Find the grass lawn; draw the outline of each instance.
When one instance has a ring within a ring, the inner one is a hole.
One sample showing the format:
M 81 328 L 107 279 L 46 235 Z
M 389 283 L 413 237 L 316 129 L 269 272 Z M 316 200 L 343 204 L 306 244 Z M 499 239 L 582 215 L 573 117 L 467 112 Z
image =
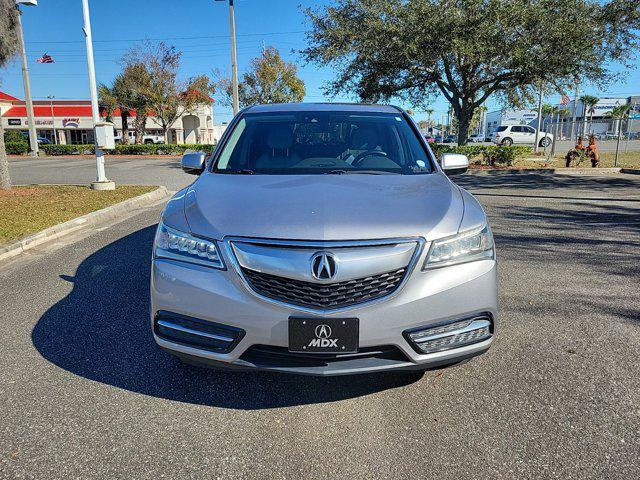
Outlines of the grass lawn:
M 565 161 L 564 156 L 566 151 L 551 158 L 547 158 L 543 156 L 538 157 L 532 156 L 525 158 L 519 158 L 514 161 L 512 167 L 515 168 L 550 168 L 565 167 Z M 628 168 L 640 168 L 640 152 L 620 152 L 617 167 Z M 601 159 L 599 167 L 614 167 L 615 152 L 608 152 L 600 152 Z M 591 163 L 587 160 L 583 160 L 579 167 L 582 168 L 591 168 Z M 481 160 L 483 157 L 475 157 L 470 159 L 472 163 Z
M 112 205 L 133 197 L 155 190 L 155 186 L 125 186 L 119 186 L 113 191 L 95 191 L 83 186 L 36 186 L 14 187 L 8 191 L 0 190 L 0 245 L 15 241 L 25 236 L 77 217 Z

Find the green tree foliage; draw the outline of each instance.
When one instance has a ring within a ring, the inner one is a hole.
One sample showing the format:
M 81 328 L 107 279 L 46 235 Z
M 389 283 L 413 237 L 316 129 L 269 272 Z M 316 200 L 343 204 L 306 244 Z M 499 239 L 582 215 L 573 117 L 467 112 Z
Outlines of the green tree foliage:
M 299 102 L 303 100 L 306 93 L 304 82 L 298 77 L 296 65 L 283 60 L 278 50 L 273 47 L 266 47 L 261 56 L 252 60 L 250 70 L 244 74 L 238 86 L 239 103 L 242 108 L 257 104 Z M 230 106 L 232 102 L 232 85 L 230 79 L 226 78 L 220 81 L 223 104 Z
M 216 86 L 206 75 L 200 75 L 181 80 L 178 75 L 181 57 L 182 53 L 174 47 L 161 42 L 155 43 L 147 41 L 128 52 L 122 59 L 125 69 L 125 74 L 128 70 L 135 79 L 135 93 L 141 96 L 148 108 L 153 111 L 162 128 L 166 143 L 168 143 L 168 130 L 179 117 L 200 105 L 209 103 L 210 96 L 215 92 Z
M 307 11 L 312 25 L 308 35 L 309 47 L 302 52 L 307 60 L 336 68 L 340 74 L 328 87 L 328 93 L 355 93 L 364 101 L 378 101 L 396 97 L 417 104 L 440 92 L 452 105 L 460 127 L 459 143 L 464 144 L 475 110 L 491 96 L 497 96 L 507 104 L 521 104 L 532 100 L 534 92 L 532 85 L 549 84 L 560 90 L 579 79 L 603 84 L 612 79 L 611 62 L 629 63 L 639 43 L 637 29 L 640 25 L 638 0 L 336 0 L 331 7 Z
M 18 37 L 18 24 L 17 11 L 13 0 L 0 0 L 0 68 L 5 66 L 18 51 L 19 42 Z M 0 121 L 0 189 L 7 190 L 11 188 L 11 182 L 5 145 L 4 130 Z

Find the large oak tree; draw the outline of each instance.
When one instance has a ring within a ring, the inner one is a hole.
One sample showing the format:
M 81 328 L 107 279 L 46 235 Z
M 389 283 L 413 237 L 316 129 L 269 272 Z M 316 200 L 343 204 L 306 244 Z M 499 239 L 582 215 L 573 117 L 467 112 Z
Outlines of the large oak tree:
M 491 96 L 498 96 L 508 104 L 516 104 L 531 100 L 536 85 L 549 84 L 561 92 L 577 80 L 605 84 L 613 78 L 610 68 L 611 62 L 631 63 L 634 49 L 638 48 L 638 28 L 640 24 L 640 0 L 338 0 L 326 9 L 306 10 L 312 22 L 308 37 L 309 46 L 302 52 L 306 59 L 338 70 L 338 76 L 328 87 L 328 93 L 356 93 L 363 101 L 384 101 L 395 97 L 424 105 L 434 95 L 440 93 L 450 102 L 459 124 L 459 144 L 465 144 L 474 111 Z

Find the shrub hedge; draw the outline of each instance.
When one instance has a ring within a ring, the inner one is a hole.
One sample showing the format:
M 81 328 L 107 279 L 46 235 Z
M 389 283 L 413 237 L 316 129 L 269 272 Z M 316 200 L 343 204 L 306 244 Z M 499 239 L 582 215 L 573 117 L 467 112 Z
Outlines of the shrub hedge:
M 179 155 L 183 153 L 187 150 L 199 150 L 208 152 L 212 151 L 215 145 L 193 144 L 183 144 L 179 145 L 171 144 L 118 144 L 114 150 L 105 151 L 106 154 L 121 155 Z M 65 155 L 94 154 L 94 145 L 41 145 L 40 148 L 48 155 L 56 156 Z
M 482 163 L 490 165 L 500 164 L 503 165 L 511 165 L 516 158 L 532 153 L 532 148 L 528 146 L 509 146 L 487 145 L 469 145 L 461 146 L 431 143 L 430 146 L 436 156 L 438 156 L 443 153 L 454 153 L 463 154 L 470 158 L 482 156 Z
M 5 142 L 6 154 L 19 155 L 27 154 L 29 151 L 29 147 L 28 143 L 24 142 L 15 142 L 11 141 L 11 142 Z
M 5 130 L 4 139 L 5 143 L 21 143 L 28 144 L 27 138 L 21 131 L 17 130 Z

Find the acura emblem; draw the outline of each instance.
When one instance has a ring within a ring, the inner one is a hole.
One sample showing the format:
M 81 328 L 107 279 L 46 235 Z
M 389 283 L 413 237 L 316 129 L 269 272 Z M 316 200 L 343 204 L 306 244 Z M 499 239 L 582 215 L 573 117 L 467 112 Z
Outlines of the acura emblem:
M 336 276 L 337 270 L 337 261 L 332 253 L 321 251 L 323 252 L 318 252 L 311 257 L 311 272 L 313 277 L 318 280 L 331 280 Z
M 328 339 L 331 337 L 331 333 L 332 333 L 331 329 L 328 325 L 322 324 L 315 327 L 315 334 L 317 338 L 324 339 Z

